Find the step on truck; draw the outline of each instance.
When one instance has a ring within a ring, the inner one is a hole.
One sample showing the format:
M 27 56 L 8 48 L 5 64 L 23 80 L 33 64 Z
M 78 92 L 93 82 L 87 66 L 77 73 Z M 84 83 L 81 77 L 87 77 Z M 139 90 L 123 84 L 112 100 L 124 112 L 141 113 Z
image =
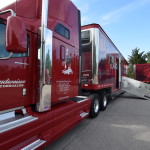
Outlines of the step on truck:
M 19 0 L 0 10 L 0 97 L 0 150 L 11 149 L 15 150 L 40 149 L 57 139 L 81 121 L 89 116 L 93 118 L 97 116 L 100 110 L 105 110 L 107 106 L 108 102 L 114 92 L 120 90 L 120 84 L 124 66 L 127 63 L 117 48 L 99 25 L 95 24 L 84 26 L 81 34 L 80 17 L 80 12 L 70 0 Z

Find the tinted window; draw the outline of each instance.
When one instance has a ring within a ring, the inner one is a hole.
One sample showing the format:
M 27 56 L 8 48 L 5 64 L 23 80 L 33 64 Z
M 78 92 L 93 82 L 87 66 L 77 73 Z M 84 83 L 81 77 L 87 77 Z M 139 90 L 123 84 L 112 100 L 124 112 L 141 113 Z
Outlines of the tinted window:
M 10 56 L 8 55 L 10 54 L 6 51 L 5 46 L 5 38 L 6 26 L 4 24 L 0 24 L 0 57 L 2 58 Z
M 90 39 L 91 34 L 90 30 L 86 30 L 88 31 L 82 31 L 81 33 L 82 47 L 82 52 L 91 52 L 92 50 L 92 41 Z
M 2 58 L 10 56 L 9 55 L 9 54 L 6 49 L 5 46 L 5 37 L 6 29 L 6 25 L 2 24 L 1 25 L 2 21 L 1 19 L 0 22 L 0 57 Z M 13 54 L 12 58 L 13 57 L 24 57 L 28 56 L 28 52 L 26 53 L 19 53 Z
M 65 38 L 68 39 L 70 39 L 70 32 L 67 28 L 60 24 L 58 24 L 55 28 L 55 32 L 59 34 Z
M 85 44 L 90 42 L 90 30 L 86 30 L 88 31 L 83 31 L 81 32 L 81 36 L 82 44 Z

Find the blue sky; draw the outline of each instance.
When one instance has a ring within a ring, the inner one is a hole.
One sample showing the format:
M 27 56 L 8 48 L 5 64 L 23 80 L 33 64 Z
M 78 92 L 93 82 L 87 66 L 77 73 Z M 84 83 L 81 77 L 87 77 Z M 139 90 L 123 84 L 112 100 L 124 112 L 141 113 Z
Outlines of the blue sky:
M 72 0 L 77 7 L 81 11 L 82 25 L 94 23 L 96 23 L 100 24 L 105 31 L 118 48 L 126 59 L 128 58 L 128 55 L 131 55 L 132 49 L 136 48 L 136 47 L 140 48 L 140 51 L 144 51 L 146 52 L 150 51 L 150 0 Z

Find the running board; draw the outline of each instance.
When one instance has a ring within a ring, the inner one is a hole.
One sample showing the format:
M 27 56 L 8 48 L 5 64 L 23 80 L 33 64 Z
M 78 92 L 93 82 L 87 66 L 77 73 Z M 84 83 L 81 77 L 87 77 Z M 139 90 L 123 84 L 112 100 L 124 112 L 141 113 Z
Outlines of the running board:
M 23 125 L 38 119 L 37 117 L 29 116 L 27 114 L 25 109 L 22 109 L 23 113 L 23 115 L 15 115 L 15 111 L 2 114 L 0 114 L 0 133 L 2 133 L 15 128 Z
M 84 96 L 77 96 L 69 99 L 73 101 L 75 102 L 80 103 L 81 103 L 88 100 L 88 97 Z
M 89 113 L 85 112 L 84 112 L 80 114 L 80 117 L 84 118 L 84 117 L 89 115 Z
M 143 82 L 128 78 L 123 76 L 122 79 L 121 86 L 121 90 L 124 90 L 125 91 L 133 94 L 148 100 L 150 100 L 150 84 L 143 83 Z
M 36 149 L 45 143 L 46 143 L 46 141 L 38 139 L 39 140 L 37 140 L 29 145 L 28 145 L 25 147 L 20 150 L 35 150 Z

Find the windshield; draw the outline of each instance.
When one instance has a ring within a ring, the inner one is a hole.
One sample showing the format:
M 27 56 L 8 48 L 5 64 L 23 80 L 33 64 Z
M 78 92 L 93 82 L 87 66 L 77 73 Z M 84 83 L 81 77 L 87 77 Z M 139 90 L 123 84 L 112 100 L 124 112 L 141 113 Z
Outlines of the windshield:
M 3 20 L 0 19 L 0 58 L 4 58 L 9 56 L 9 54 L 6 49 L 5 44 L 5 40 L 6 26 L 7 25 L 3 24 Z M 13 54 L 12 58 L 13 57 L 27 57 L 28 55 L 28 50 L 29 50 L 27 47 L 27 52 L 25 53 L 19 53 Z M 28 40 L 28 45 L 29 43 L 29 38 Z

